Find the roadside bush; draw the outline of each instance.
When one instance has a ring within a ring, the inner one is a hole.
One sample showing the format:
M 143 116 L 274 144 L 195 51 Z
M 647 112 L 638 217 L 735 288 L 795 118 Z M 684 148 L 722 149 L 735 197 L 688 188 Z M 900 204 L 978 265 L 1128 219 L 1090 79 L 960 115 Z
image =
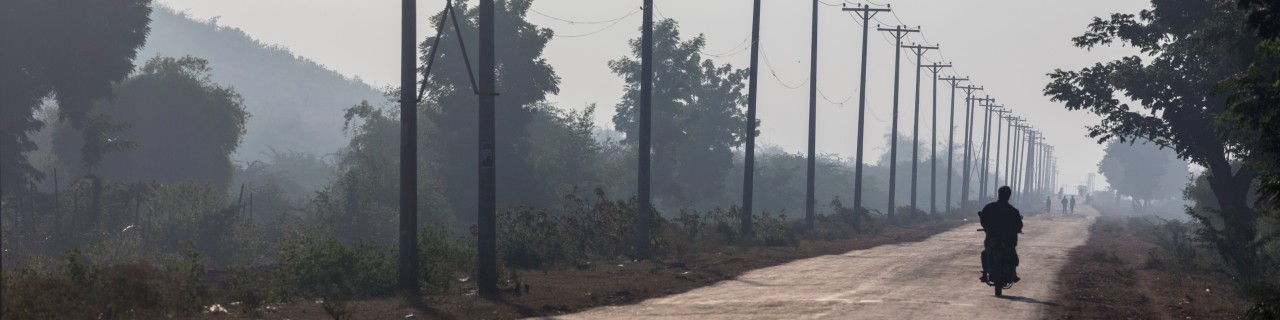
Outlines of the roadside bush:
M 279 248 L 279 259 L 272 274 L 277 294 L 283 300 L 320 298 L 327 303 L 337 304 L 358 297 L 386 296 L 393 292 L 397 272 L 395 247 L 360 244 L 349 245 L 331 238 L 305 236 L 284 241 Z
M 469 239 L 454 236 L 444 228 L 425 227 L 419 231 L 419 261 L 421 265 L 421 281 L 426 293 L 445 293 L 452 288 L 452 284 L 458 274 L 464 274 L 468 279 L 475 265 L 474 258 L 476 254 L 474 242 Z
M 6 316 L 18 319 L 83 319 L 146 318 L 189 315 L 199 311 L 207 297 L 203 280 L 204 268 L 201 256 L 194 254 L 171 258 L 161 269 L 145 261 L 103 266 L 95 263 L 77 250 L 72 250 L 61 255 L 62 267 L 54 269 L 31 266 L 18 267 L 6 273 L 4 287 Z

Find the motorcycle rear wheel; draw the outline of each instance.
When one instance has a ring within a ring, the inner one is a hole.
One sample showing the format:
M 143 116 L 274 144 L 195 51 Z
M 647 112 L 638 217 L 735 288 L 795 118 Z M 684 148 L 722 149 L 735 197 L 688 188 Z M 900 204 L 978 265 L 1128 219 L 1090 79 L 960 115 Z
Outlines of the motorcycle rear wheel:
M 1001 297 L 1003 296 L 1003 292 L 1002 292 L 1004 285 L 1000 283 L 996 283 L 994 287 L 995 287 L 995 296 L 997 297 Z

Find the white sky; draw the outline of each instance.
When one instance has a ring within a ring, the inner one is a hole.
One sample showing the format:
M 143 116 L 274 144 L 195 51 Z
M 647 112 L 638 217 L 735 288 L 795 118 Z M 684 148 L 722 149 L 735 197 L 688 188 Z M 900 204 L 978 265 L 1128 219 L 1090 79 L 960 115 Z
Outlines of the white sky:
M 880 14 L 872 24 L 921 26 L 922 33 L 907 37 L 910 42 L 938 44 L 942 49 L 925 54 L 926 63 L 944 61 L 956 65 L 942 74 L 968 76 L 988 94 L 1047 133 L 1048 142 L 1058 149 L 1061 185 L 1083 184 L 1102 156 L 1103 148 L 1085 136 L 1084 126 L 1098 121 L 1096 117 L 1080 112 L 1069 112 L 1041 94 L 1054 68 L 1075 69 L 1138 52 L 1130 48 L 1102 48 L 1088 51 L 1071 47 L 1070 38 L 1081 34 L 1092 18 L 1117 12 L 1132 13 L 1150 7 L 1147 0 L 1088 0 L 1066 1 L 1034 0 L 892 0 L 893 14 Z M 400 0 L 157 0 L 199 19 L 217 18 L 220 25 L 235 27 L 264 42 L 281 45 L 332 69 L 380 87 L 398 83 Z M 762 58 L 759 84 L 758 115 L 763 124 L 759 144 L 778 145 L 790 152 L 804 152 L 806 145 L 811 12 L 810 1 L 763 1 L 761 51 L 773 67 L 774 77 Z M 539 26 L 552 28 L 560 36 L 596 33 L 582 37 L 559 37 L 552 40 L 544 54 L 562 79 L 560 94 L 550 99 L 563 108 L 580 108 L 589 103 L 598 103 L 597 125 L 612 128 L 613 107 L 622 96 L 622 80 L 610 72 L 606 62 L 626 55 L 626 39 L 638 37 L 641 14 L 634 14 L 616 24 L 570 24 L 530 12 L 528 19 Z M 684 37 L 707 34 L 706 53 L 737 53 L 714 61 L 742 68 L 749 66 L 749 51 L 739 50 L 750 35 L 752 2 L 747 0 L 655 0 L 656 18 L 676 18 Z M 856 94 L 861 30 L 854 19 L 836 6 L 821 5 L 818 89 L 837 103 Z M 889 36 L 871 29 L 869 42 L 867 144 L 868 162 L 886 149 L 882 136 L 888 133 L 892 107 L 893 49 Z M 857 96 L 840 105 L 818 97 L 818 151 L 852 158 L 856 131 Z M 640 8 L 640 0 L 536 0 L 532 9 L 550 16 L 573 21 L 602 21 L 625 16 Z M 900 99 L 900 131 L 910 135 L 915 78 L 911 54 L 904 50 Z M 921 143 L 929 138 L 931 87 L 926 70 L 921 87 Z M 434 33 L 426 18 L 443 8 L 444 0 L 419 0 L 419 37 L 424 38 Z M 945 143 L 950 87 L 939 82 L 939 138 Z M 1105 179 L 1097 178 L 1096 189 L 1105 186 Z M 841 0 L 822 0 L 837 5 Z

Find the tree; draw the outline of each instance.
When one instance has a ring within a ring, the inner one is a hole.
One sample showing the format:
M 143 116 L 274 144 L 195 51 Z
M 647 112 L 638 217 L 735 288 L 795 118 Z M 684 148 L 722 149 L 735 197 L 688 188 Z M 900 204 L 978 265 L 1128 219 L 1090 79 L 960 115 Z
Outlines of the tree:
M 497 80 L 497 91 L 501 95 L 496 106 L 497 197 L 499 203 L 517 203 L 549 208 L 558 197 L 541 197 L 554 190 L 540 180 L 528 158 L 534 148 L 529 131 L 537 105 L 548 95 L 558 93 L 560 79 L 542 55 L 547 43 L 555 36 L 553 31 L 529 23 L 525 18 L 533 0 L 508 0 L 495 3 L 497 41 L 504 48 L 496 53 L 497 73 L 502 76 Z M 449 184 L 443 191 L 447 194 L 453 209 L 459 212 L 476 212 L 478 157 L 477 147 L 478 99 L 455 33 L 447 32 L 442 36 L 433 69 L 426 79 L 426 92 L 420 109 L 424 118 L 420 139 L 426 146 L 420 149 L 420 158 L 439 165 L 432 168 Z M 471 62 L 477 61 L 477 9 L 467 5 L 466 1 L 454 1 L 458 11 L 458 24 Z M 427 64 L 426 57 L 435 41 L 435 36 L 422 41 L 423 67 Z M 463 215 L 464 222 L 474 222 L 475 215 Z M 442 19 L 441 14 L 432 19 Z
M 38 148 L 28 136 L 46 125 L 35 117 L 35 112 L 43 100 L 52 97 L 59 104 L 59 118 L 70 121 L 73 127 L 84 132 L 86 156 L 96 155 L 98 150 L 111 149 L 110 142 L 100 139 L 102 130 L 119 129 L 103 119 L 91 117 L 89 111 L 97 100 L 110 97 L 112 83 L 122 80 L 134 68 L 133 61 L 149 30 L 150 0 L 99 1 L 93 0 L 13 0 L 5 2 L 0 12 L 0 59 L 0 190 L 11 190 L 29 181 L 42 178 L 42 174 L 34 169 L 26 159 L 24 154 Z
M 1178 159 L 1172 151 L 1148 143 L 1132 144 L 1111 141 L 1107 146 L 1105 155 L 1098 165 L 1099 171 L 1113 188 L 1122 194 L 1146 201 L 1161 199 L 1177 196 L 1186 184 L 1186 177 L 1189 169 L 1186 163 Z
M 1253 29 L 1258 40 L 1251 63 L 1248 69 L 1232 77 L 1224 83 L 1232 92 L 1226 116 L 1229 121 L 1250 132 L 1259 139 L 1256 151 L 1261 160 L 1251 164 L 1259 173 L 1259 181 L 1260 201 L 1270 205 L 1272 215 L 1280 212 L 1280 108 L 1274 107 L 1280 104 L 1280 2 L 1272 0 L 1238 0 L 1238 7 L 1247 12 L 1247 25 Z
M 742 124 L 745 120 L 742 107 L 746 100 L 742 92 L 748 70 L 734 68 L 728 64 L 717 66 L 712 60 L 702 60 L 700 53 L 706 42 L 702 35 L 686 40 L 680 39 L 677 22 L 669 18 L 655 23 L 653 33 L 654 83 L 652 101 L 653 110 L 652 127 L 653 173 L 654 188 L 659 198 L 669 205 L 688 206 L 699 199 L 714 198 L 724 190 L 725 177 L 733 167 L 733 149 L 744 143 L 745 135 Z M 632 51 L 631 55 L 609 63 L 611 70 L 626 81 L 626 89 L 613 120 L 616 129 L 626 134 L 622 142 L 631 146 L 638 142 L 637 123 L 640 83 L 640 39 L 632 39 L 630 43 Z
M 1089 135 L 1103 142 L 1113 139 L 1123 142 L 1144 139 L 1174 150 L 1180 158 L 1206 168 L 1207 181 L 1216 197 L 1220 210 L 1208 211 L 1189 211 L 1205 225 L 1204 235 L 1222 255 L 1238 281 L 1245 285 L 1253 284 L 1267 267 L 1256 250 L 1258 214 L 1249 206 L 1247 198 L 1256 173 L 1250 166 L 1235 169 L 1230 163 L 1235 160 L 1251 163 L 1257 160 L 1257 136 L 1218 120 L 1228 108 L 1227 95 L 1217 90 L 1222 81 L 1246 69 L 1258 40 L 1245 29 L 1246 14 L 1229 0 L 1177 0 L 1173 1 L 1152 1 L 1153 8 L 1136 14 L 1114 14 L 1108 19 L 1095 18 L 1084 35 L 1072 39 L 1076 46 L 1086 49 L 1119 41 L 1140 48 L 1149 61 L 1143 61 L 1142 56 L 1131 56 L 1075 71 L 1058 70 L 1050 74 L 1051 80 L 1044 93 L 1070 110 L 1083 110 L 1103 117 L 1101 124 L 1089 127 Z M 1118 100 L 1116 94 L 1122 94 L 1137 104 L 1133 105 Z
M 128 124 L 117 134 L 103 138 L 107 141 L 127 141 L 136 146 L 130 150 L 103 157 L 100 162 L 92 164 L 88 170 L 102 178 L 115 179 L 151 180 L 173 183 L 190 180 L 199 183 L 209 183 L 217 190 L 226 190 L 234 168 L 230 158 L 238 146 L 245 131 L 245 122 L 248 117 L 241 98 L 233 89 L 215 84 L 209 79 L 212 69 L 205 60 L 188 56 L 180 58 L 158 57 L 149 60 L 137 73 L 114 87 L 115 99 L 99 103 L 100 116 Z M 55 152 L 61 160 L 82 158 L 75 146 L 80 144 L 80 137 L 72 133 L 68 126 L 55 128 Z

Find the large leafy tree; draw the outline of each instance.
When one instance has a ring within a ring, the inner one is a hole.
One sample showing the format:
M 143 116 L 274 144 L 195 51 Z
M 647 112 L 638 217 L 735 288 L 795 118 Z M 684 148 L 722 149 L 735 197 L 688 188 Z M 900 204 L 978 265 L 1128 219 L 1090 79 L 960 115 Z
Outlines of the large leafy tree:
M 1270 0 L 1239 0 L 1238 7 L 1247 12 L 1247 23 L 1253 30 L 1259 40 L 1252 61 L 1247 70 L 1236 75 L 1224 83 L 1233 93 L 1226 118 L 1233 123 L 1250 132 L 1259 139 L 1256 152 L 1260 159 L 1252 164 L 1259 173 L 1259 183 L 1260 199 L 1269 205 L 1273 214 L 1280 211 L 1280 107 L 1280 64 L 1280 1 Z
M 121 82 L 114 88 L 115 99 L 99 103 L 101 116 L 128 124 L 123 130 L 104 138 L 109 141 L 128 141 L 135 147 L 105 156 L 89 170 L 101 178 L 168 182 L 173 183 L 187 181 L 210 184 L 221 191 L 227 188 L 233 171 L 230 156 L 240 144 L 248 116 L 240 96 L 230 88 L 217 85 L 210 80 L 212 69 L 204 59 L 189 57 L 158 57 L 151 59 L 134 75 Z M 54 130 L 54 150 L 60 159 L 79 159 L 80 137 L 63 125 Z
M 1186 162 L 1179 160 L 1171 150 L 1162 149 L 1155 145 L 1145 143 L 1133 144 L 1111 141 L 1107 146 L 1105 155 L 1099 163 L 1098 168 L 1112 188 L 1123 194 L 1146 201 L 1177 196 L 1186 184 L 1188 169 Z
M 122 80 L 134 67 L 133 63 L 137 50 L 144 42 L 149 29 L 150 0 L 99 1 L 95 0 L 7 0 L 0 7 L 0 66 L 0 190 L 10 190 L 42 175 L 33 168 L 25 158 L 25 154 L 37 148 L 28 136 L 46 125 L 33 115 L 43 100 L 52 97 L 59 104 L 59 118 L 67 120 L 77 129 L 85 129 L 87 155 L 101 154 L 103 149 L 111 149 L 101 131 L 120 127 L 109 125 L 103 118 L 93 119 L 89 112 L 96 100 L 111 97 L 111 83 Z
M 542 56 L 543 50 L 554 35 L 553 31 L 529 23 L 525 18 L 533 0 L 508 0 L 495 3 L 496 42 L 503 48 L 496 52 L 498 98 L 496 108 L 497 196 L 499 204 L 520 204 L 550 207 L 557 198 L 543 196 L 549 192 L 527 159 L 533 150 L 529 129 L 538 105 L 547 95 L 557 93 L 560 80 L 551 66 Z M 442 35 L 433 69 L 426 79 L 427 90 L 421 109 L 425 118 L 422 140 L 426 144 L 421 157 L 437 164 L 438 176 L 448 182 L 446 193 L 453 209 L 461 213 L 476 212 L 478 184 L 478 99 L 455 32 L 447 32 Z M 478 61 L 477 23 L 478 11 L 463 1 L 456 1 L 458 23 L 471 63 Z M 432 37 L 422 43 L 423 67 L 436 39 Z M 459 215 L 463 222 L 474 222 L 475 214 Z
M 1062 103 L 1070 110 L 1081 110 L 1096 114 L 1103 118 L 1100 124 L 1089 127 L 1089 135 L 1103 142 L 1114 139 L 1123 142 L 1146 140 L 1174 150 L 1181 158 L 1206 168 L 1207 181 L 1217 200 L 1219 210 L 1191 211 L 1206 226 L 1205 235 L 1217 248 L 1242 283 L 1257 280 L 1265 263 L 1256 250 L 1258 214 L 1246 200 L 1256 175 L 1252 166 L 1232 167 L 1233 160 L 1249 163 L 1257 160 L 1257 136 L 1239 130 L 1237 126 L 1219 121 L 1228 108 L 1227 95 L 1217 90 L 1221 81 L 1244 70 L 1253 57 L 1256 38 L 1246 30 L 1244 11 L 1238 9 L 1234 0 L 1152 0 L 1152 8 L 1136 14 L 1114 14 L 1108 19 L 1095 18 L 1084 35 L 1072 39 L 1077 47 L 1087 48 L 1119 42 L 1139 48 L 1144 54 L 1098 64 L 1076 71 L 1056 71 L 1050 74 L 1052 81 L 1045 89 L 1045 94 Z M 1133 102 L 1121 101 L 1120 95 Z
M 653 34 L 654 64 L 652 107 L 652 143 L 654 170 L 653 174 L 654 188 L 659 199 L 669 205 L 689 205 L 700 199 L 713 198 L 724 190 L 725 177 L 733 167 L 733 148 L 740 146 L 745 138 L 743 105 L 745 101 L 743 91 L 747 70 L 735 69 L 730 65 L 717 65 L 712 61 L 702 59 L 699 53 L 706 44 L 702 35 L 686 40 L 680 38 L 677 22 L 669 18 L 655 23 Z M 622 143 L 634 146 L 638 141 L 638 111 L 640 82 L 640 39 L 632 39 L 630 43 L 632 51 L 631 55 L 609 63 L 611 70 L 626 80 L 626 89 L 613 120 L 616 129 L 627 134 Z

